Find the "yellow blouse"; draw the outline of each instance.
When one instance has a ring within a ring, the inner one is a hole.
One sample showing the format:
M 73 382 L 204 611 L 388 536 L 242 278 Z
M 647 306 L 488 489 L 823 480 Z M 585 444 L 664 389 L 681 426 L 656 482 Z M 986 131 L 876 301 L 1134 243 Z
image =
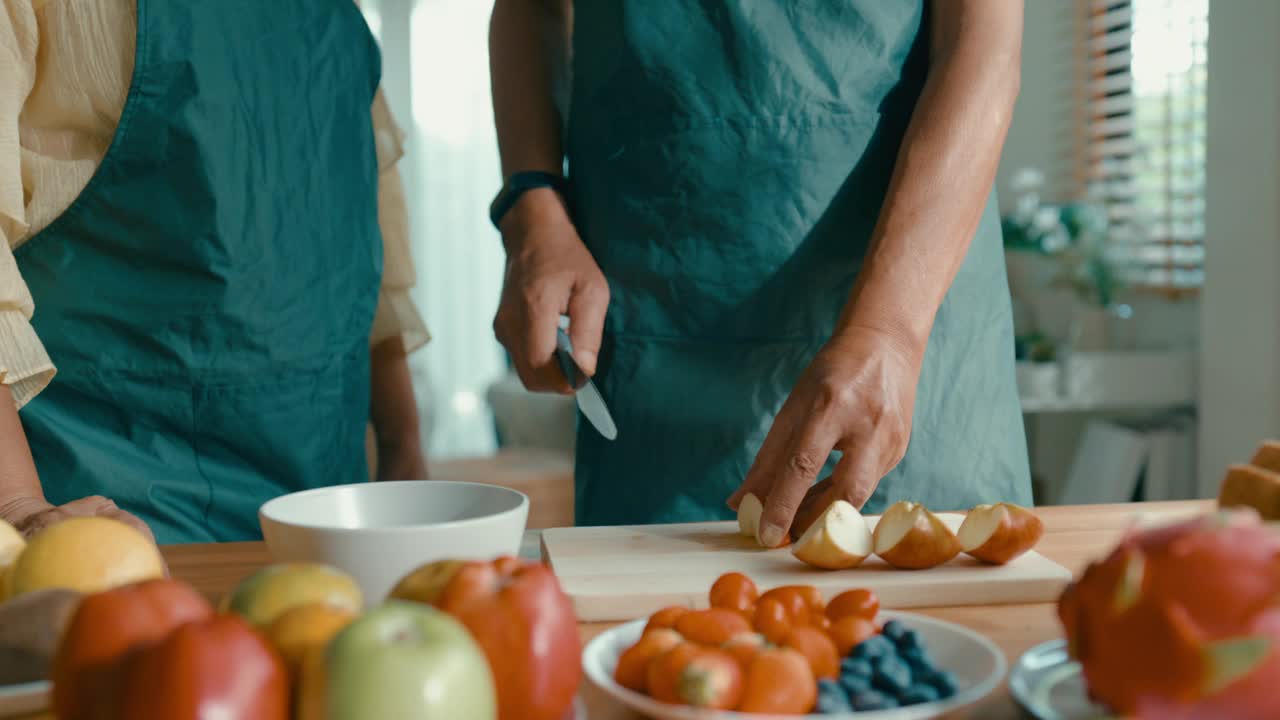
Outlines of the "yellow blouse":
M 0 0 L 0 204 L 0 382 L 10 386 L 19 408 L 40 392 L 52 378 L 56 370 L 29 321 L 37 309 L 14 261 L 13 251 L 70 207 L 92 176 L 111 142 L 126 99 L 134 61 L 137 0 Z M 379 90 L 371 109 L 380 171 L 378 213 L 384 244 L 384 274 L 370 343 L 375 344 L 399 334 L 409 352 L 429 341 L 429 334 L 409 295 L 416 280 L 408 245 L 407 212 L 397 162 L 403 154 L 403 136 Z

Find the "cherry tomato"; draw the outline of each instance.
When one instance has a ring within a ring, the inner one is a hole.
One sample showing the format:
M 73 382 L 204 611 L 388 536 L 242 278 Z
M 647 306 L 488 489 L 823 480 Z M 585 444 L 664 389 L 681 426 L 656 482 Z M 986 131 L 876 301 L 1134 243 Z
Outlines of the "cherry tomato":
M 676 621 L 684 614 L 690 612 L 689 608 L 682 606 L 669 606 L 656 611 L 650 618 L 645 628 L 646 633 L 651 630 L 662 628 L 674 628 Z
M 787 607 L 782 600 L 776 597 L 763 597 L 757 604 L 756 611 L 753 618 L 754 629 L 772 643 L 781 644 L 790 632 L 792 625 L 791 615 Z
M 723 608 L 711 608 L 707 609 L 691 611 L 680 616 L 676 621 L 675 630 L 688 640 L 702 645 L 719 646 L 739 633 L 748 632 L 752 629 L 751 624 L 741 613 Z
M 838 654 L 842 657 L 846 657 L 854 647 L 873 635 L 878 634 L 878 628 L 874 622 L 865 618 L 854 616 L 846 616 L 832 623 L 829 634 L 836 646 Z
M 860 588 L 843 592 L 833 598 L 826 608 L 825 613 L 830 620 L 835 621 L 846 616 L 855 616 L 873 620 L 878 612 L 880 605 L 877 595 L 871 590 Z
M 733 610 L 742 613 L 749 618 L 754 611 L 755 605 L 759 597 L 759 592 L 754 582 L 744 574 L 736 572 L 723 574 L 710 588 L 709 599 L 711 607 Z
M 760 596 L 760 602 L 767 600 L 777 600 L 787 612 L 787 619 L 791 621 L 791 625 L 809 625 L 809 598 L 805 598 L 805 593 L 800 591 L 800 585 L 784 585 L 780 588 L 774 588 Z

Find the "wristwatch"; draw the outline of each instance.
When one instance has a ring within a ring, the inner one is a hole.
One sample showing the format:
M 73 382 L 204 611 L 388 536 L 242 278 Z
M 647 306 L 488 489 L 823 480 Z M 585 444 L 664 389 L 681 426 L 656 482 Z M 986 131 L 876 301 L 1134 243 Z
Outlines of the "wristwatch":
M 543 171 L 520 171 L 511 175 L 490 205 L 489 215 L 494 227 L 500 229 L 500 221 L 526 191 L 549 186 L 563 197 L 567 189 L 568 183 L 567 179 L 561 175 Z

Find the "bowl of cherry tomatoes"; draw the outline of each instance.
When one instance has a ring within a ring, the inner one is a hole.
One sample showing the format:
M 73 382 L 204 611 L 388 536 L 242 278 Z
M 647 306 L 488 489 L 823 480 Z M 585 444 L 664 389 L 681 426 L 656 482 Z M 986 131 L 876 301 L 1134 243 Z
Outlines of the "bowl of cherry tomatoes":
M 671 606 L 598 635 L 584 648 L 584 670 L 595 686 L 630 708 L 660 720 L 755 720 L 803 716 L 857 720 L 906 720 L 935 717 L 975 703 L 1000 685 L 1008 668 L 1003 653 L 990 640 L 964 627 L 922 615 L 880 609 L 875 592 L 854 587 L 829 599 L 811 585 L 788 585 L 761 591 L 747 575 L 728 572 L 711 585 L 706 608 Z

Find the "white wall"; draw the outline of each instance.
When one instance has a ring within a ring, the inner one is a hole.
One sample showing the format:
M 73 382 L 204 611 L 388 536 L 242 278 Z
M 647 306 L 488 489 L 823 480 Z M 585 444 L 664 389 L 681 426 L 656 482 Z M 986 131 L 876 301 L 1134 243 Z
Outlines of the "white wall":
M 997 187 L 1001 193 L 1002 207 L 1008 207 L 1008 184 L 1014 173 L 1023 168 L 1036 168 L 1045 174 L 1048 184 L 1045 194 L 1049 201 L 1065 200 L 1070 192 L 1070 145 L 1073 39 L 1071 31 L 1075 3 L 1059 0 L 1030 0 L 1026 3 L 1023 42 L 1021 88 L 999 169 Z
M 1227 464 L 1247 460 L 1260 439 L 1280 437 L 1280 79 L 1276 79 L 1280 66 L 1280 3 L 1273 0 L 1213 0 L 1210 5 L 1209 38 L 1206 283 L 1202 301 L 1200 477 L 1202 494 L 1214 495 Z

